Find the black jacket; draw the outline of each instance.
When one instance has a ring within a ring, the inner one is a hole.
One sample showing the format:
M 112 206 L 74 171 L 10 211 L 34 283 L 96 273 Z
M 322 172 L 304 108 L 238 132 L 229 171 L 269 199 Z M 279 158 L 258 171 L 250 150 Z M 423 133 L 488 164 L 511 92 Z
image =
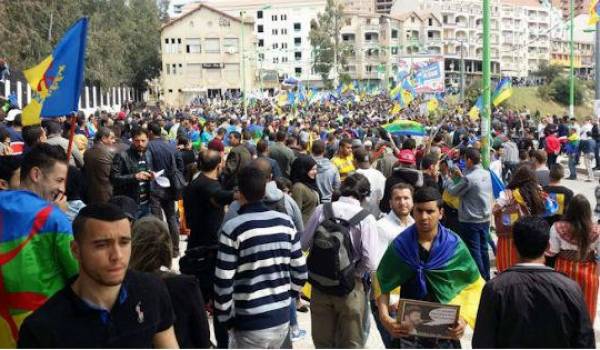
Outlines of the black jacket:
M 576 282 L 549 267 L 516 265 L 486 283 L 481 296 L 472 343 L 474 348 L 595 348 L 594 334 L 582 292 Z
M 169 293 L 175 314 L 175 320 L 174 329 L 180 349 L 191 348 L 211 348 L 209 324 L 204 304 L 204 299 L 197 280 L 195 277 L 187 275 L 177 275 L 170 273 L 161 273 L 161 277 L 165 283 Z
M 115 155 L 113 159 L 112 165 L 110 173 L 110 178 L 114 188 L 112 193 L 115 195 L 124 195 L 133 199 L 137 202 L 139 202 L 139 181 L 135 178 L 135 174 L 139 172 L 138 164 L 141 158 L 140 154 L 130 147 L 127 151 Z M 149 152 L 146 151 L 144 154 L 148 168 L 151 169 L 152 160 Z

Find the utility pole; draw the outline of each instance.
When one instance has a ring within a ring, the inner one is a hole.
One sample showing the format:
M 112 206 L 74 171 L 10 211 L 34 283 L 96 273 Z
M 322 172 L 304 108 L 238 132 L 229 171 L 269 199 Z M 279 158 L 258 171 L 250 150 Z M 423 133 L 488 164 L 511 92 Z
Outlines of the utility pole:
M 390 66 L 390 62 L 392 58 L 392 34 L 391 21 L 388 17 L 387 20 L 388 28 L 387 32 L 388 36 L 388 43 L 386 59 L 385 74 L 383 90 L 381 91 L 387 92 L 385 93 L 389 92 L 389 82 Z
M 243 115 L 246 115 L 246 85 L 245 78 L 246 78 L 245 74 L 244 53 L 244 11 L 240 11 L 241 30 L 240 37 L 240 68 L 242 95 L 242 109 Z
M 595 65 L 594 69 L 595 77 L 595 100 L 600 100 L 600 21 L 596 23 L 595 42 Z M 600 117 L 597 114 L 596 118 Z
M 489 169 L 490 159 L 490 118 L 491 112 L 490 103 L 491 98 L 490 93 L 491 80 L 490 47 L 490 0 L 483 0 L 483 57 L 482 61 L 483 79 L 483 89 L 482 96 L 483 108 L 481 112 L 481 152 L 482 164 L 485 169 Z
M 574 0 L 570 0 L 570 63 L 569 80 L 570 90 L 569 97 L 569 117 L 574 119 Z
M 338 48 L 339 38 L 338 40 L 339 33 L 337 32 L 338 24 L 338 14 L 337 9 L 333 12 L 334 18 L 334 71 L 335 69 L 334 74 L 335 74 L 334 79 L 334 90 L 339 84 L 338 59 Z

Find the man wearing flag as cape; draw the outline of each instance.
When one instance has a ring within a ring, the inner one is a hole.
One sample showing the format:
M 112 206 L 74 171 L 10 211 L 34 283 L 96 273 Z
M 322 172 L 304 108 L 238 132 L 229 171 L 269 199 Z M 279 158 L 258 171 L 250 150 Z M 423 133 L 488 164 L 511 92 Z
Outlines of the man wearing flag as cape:
M 484 282 L 474 261 L 465 245 L 457 235 L 440 224 L 439 221 L 443 215 L 442 200 L 438 190 L 426 187 L 415 192 L 413 215 L 416 223 L 404 231 L 394 239 L 385 252 L 373 279 L 373 287 L 378 303 L 381 322 L 394 339 L 397 348 L 460 348 L 459 340 L 463 335 L 466 323 L 474 327 L 479 301 Z M 390 314 L 389 296 L 391 291 L 400 287 L 400 297 L 404 299 L 420 300 L 460 306 L 459 322 L 449 329 L 449 334 L 455 339 L 451 340 L 418 337 L 411 335 L 411 326 L 397 321 Z

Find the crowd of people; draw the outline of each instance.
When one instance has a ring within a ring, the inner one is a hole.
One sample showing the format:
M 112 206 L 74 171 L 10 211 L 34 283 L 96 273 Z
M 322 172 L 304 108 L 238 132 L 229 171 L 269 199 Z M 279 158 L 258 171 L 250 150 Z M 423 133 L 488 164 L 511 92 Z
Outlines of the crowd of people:
M 458 106 L 424 116 L 417 108 L 391 113 L 394 102 L 382 94 L 355 102 L 330 101 L 310 105 L 281 107 L 265 98 L 244 107 L 236 100 L 202 101 L 180 111 L 127 104 L 117 114 L 106 111 L 45 120 L 39 125 L 23 126 L 19 109 L 0 111 L 0 334 L 1 347 L 290 348 L 308 333 L 299 326 L 297 312 L 310 312 L 312 341 L 316 348 L 365 348 L 372 319 L 386 348 L 458 348 L 467 325 L 474 329 L 472 347 L 595 347 L 593 325 L 597 305 L 600 233 L 590 201 L 561 184 L 566 172 L 557 157 L 567 154 L 570 179 L 577 179 L 577 165 L 583 161 L 590 182 L 600 164 L 600 130 L 597 122 L 547 116 L 536 119 L 527 109 L 493 111 L 490 167 L 482 167 L 480 127 Z M 410 323 L 396 318 L 398 298 L 462 305 L 459 319 L 448 329 L 448 339 L 418 336 Z M 399 118 L 420 122 L 428 132 L 424 137 L 389 133 L 384 124 Z M 497 267 L 490 265 L 490 247 Z M 498 181 L 503 191 L 495 195 Z

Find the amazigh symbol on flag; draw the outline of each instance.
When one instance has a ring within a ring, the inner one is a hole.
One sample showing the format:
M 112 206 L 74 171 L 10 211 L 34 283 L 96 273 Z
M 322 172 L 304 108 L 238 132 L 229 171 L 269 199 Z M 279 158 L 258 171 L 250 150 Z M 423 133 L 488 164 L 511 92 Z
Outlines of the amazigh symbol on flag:
M 54 117 L 63 116 L 77 111 L 81 89 L 83 84 L 85 51 L 87 35 L 88 18 L 84 17 L 71 26 L 57 45 L 51 55 L 45 58 L 41 63 L 23 72 L 32 90 L 33 94 L 31 102 L 23 109 L 23 126 L 39 124 L 41 117 Z

